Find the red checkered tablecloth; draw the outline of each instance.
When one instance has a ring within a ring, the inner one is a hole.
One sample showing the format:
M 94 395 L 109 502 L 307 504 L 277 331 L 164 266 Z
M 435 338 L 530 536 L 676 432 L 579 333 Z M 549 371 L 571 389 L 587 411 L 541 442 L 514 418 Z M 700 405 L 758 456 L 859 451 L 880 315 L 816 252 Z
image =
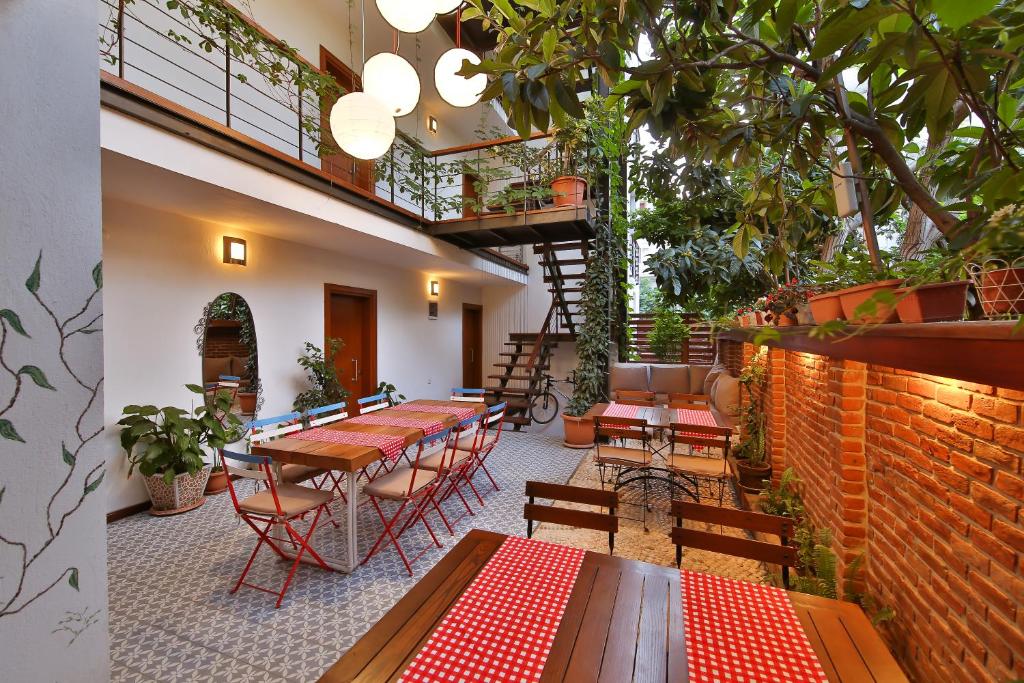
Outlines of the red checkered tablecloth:
M 405 437 L 354 431 L 345 431 L 319 427 L 298 432 L 289 436 L 289 438 L 346 445 L 357 445 L 378 448 L 384 456 L 395 462 L 405 448 Z
M 393 406 L 388 410 L 396 410 L 426 413 L 437 413 L 450 414 L 456 417 L 460 421 L 468 418 L 474 416 L 476 412 L 475 408 L 447 405 L 438 405 L 412 404 L 406 403 Z
M 631 405 L 627 405 L 612 403 L 606 408 L 602 414 L 602 416 L 608 417 L 629 418 L 635 418 L 637 414 L 639 406 Z
M 731 681 L 796 683 L 800 682 L 827 683 L 827 679 L 785 590 L 686 570 L 681 570 L 681 587 L 685 625 L 685 635 L 690 681 L 695 683 Z
M 539 680 L 585 554 L 583 550 L 522 538 L 508 537 L 490 559 L 442 621 L 399 680 L 405 683 L 483 681 L 514 681 L 527 683 Z
M 425 436 L 429 436 L 443 430 L 444 426 L 442 422 L 432 419 L 426 419 L 409 416 L 397 415 L 388 411 L 381 411 L 349 419 L 347 423 L 356 424 L 363 424 L 391 426 L 418 429 L 423 431 Z

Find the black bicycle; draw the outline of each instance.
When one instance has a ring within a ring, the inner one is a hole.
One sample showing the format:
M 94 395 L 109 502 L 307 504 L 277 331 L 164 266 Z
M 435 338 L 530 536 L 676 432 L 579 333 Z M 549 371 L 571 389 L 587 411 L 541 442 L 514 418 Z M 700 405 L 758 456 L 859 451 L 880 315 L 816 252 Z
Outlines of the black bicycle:
M 560 412 L 560 405 L 559 396 L 567 402 L 571 398 L 558 388 L 556 383 L 565 383 L 575 386 L 575 370 L 563 380 L 557 380 L 547 374 L 543 375 L 544 383 L 541 392 L 533 397 L 530 406 L 530 415 L 532 420 L 539 424 L 546 424 L 552 421 Z

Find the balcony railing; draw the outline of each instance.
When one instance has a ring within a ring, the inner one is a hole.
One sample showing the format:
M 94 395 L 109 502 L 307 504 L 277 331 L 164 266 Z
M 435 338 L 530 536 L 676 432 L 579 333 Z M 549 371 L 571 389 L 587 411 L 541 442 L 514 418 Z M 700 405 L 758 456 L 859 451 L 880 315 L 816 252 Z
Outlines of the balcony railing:
M 416 219 L 421 225 L 453 220 L 469 220 L 504 214 L 524 214 L 552 206 L 551 180 L 558 175 L 571 174 L 579 160 L 561 158 L 550 137 L 542 134 L 526 141 L 511 137 L 488 140 L 430 152 L 415 139 L 400 133 L 388 154 L 375 162 L 357 161 L 335 149 L 329 136 L 320 137 L 327 117 L 318 94 L 300 87 L 302 71 L 322 73 L 319 68 L 297 56 L 282 61 L 281 75 L 272 82 L 243 57 L 233 56 L 221 37 L 210 37 L 157 0 L 100 0 L 99 36 L 101 65 L 106 83 L 152 95 L 151 100 L 171 104 L 194 114 L 196 121 L 208 127 L 227 129 L 257 146 L 381 205 Z M 279 41 L 253 24 L 271 45 Z

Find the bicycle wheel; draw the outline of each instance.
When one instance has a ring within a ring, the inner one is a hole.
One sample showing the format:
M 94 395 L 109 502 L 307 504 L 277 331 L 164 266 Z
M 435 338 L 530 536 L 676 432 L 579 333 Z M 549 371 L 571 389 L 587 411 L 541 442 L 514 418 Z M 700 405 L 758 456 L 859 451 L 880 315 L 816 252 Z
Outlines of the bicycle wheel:
M 533 421 L 539 424 L 546 424 L 552 421 L 559 412 L 559 403 L 557 397 L 550 392 L 544 392 L 535 396 L 532 401 L 530 407 L 530 414 Z

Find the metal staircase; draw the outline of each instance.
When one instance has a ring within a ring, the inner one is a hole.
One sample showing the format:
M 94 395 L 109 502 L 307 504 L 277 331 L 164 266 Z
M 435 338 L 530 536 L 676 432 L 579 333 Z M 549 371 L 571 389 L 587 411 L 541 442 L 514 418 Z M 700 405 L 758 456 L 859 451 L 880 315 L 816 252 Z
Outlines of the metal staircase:
M 552 301 L 540 332 L 513 332 L 504 346 L 509 350 L 499 352 L 503 362 L 494 364 L 498 374 L 488 375 L 488 379 L 499 380 L 497 385 L 487 386 L 487 401 L 491 404 L 505 401 L 509 404 L 505 419 L 517 431 L 531 424 L 529 409 L 532 398 L 542 390 L 544 376 L 549 369 L 552 352 L 560 342 L 575 341 L 577 328 L 583 319 L 579 306 L 589 248 L 587 241 L 534 244 L 534 253 L 539 255 L 544 274 L 544 282 L 549 285 Z M 562 256 L 567 252 L 580 252 L 568 258 Z

